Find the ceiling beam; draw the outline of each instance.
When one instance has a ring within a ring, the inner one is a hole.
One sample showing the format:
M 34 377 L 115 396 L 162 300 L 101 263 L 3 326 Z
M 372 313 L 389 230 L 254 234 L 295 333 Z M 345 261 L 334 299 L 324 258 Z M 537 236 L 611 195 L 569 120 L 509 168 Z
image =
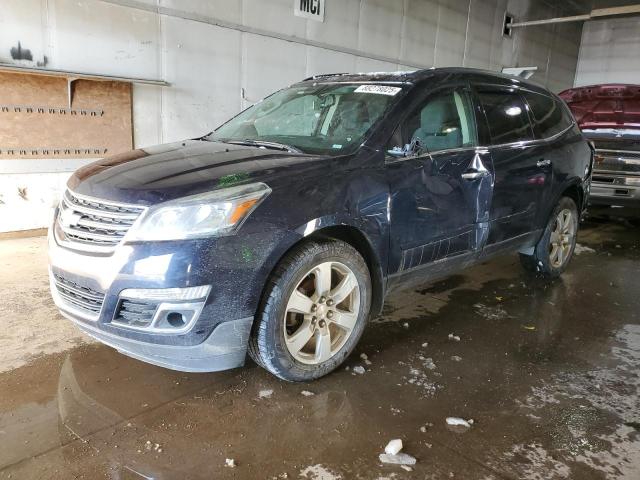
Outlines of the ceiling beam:
M 600 18 L 608 17 L 621 16 L 636 15 L 640 14 L 640 4 L 626 6 L 594 9 L 588 14 L 552 18 L 519 22 L 512 22 L 506 25 L 507 28 L 515 28 L 526 27 L 550 24 L 583 21 L 587 21 Z

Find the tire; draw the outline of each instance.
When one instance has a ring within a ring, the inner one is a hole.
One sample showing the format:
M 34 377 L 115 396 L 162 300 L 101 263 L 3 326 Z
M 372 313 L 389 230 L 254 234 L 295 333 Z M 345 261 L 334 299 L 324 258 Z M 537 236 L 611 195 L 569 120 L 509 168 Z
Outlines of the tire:
M 567 267 L 572 257 L 576 243 L 579 219 L 578 209 L 573 199 L 566 197 L 562 197 L 551 214 L 543 235 L 534 249 L 533 255 L 520 254 L 520 259 L 525 270 L 536 272 L 547 278 L 556 278 L 562 274 Z M 562 221 L 560 217 L 562 212 Z
M 267 282 L 251 334 L 248 351 L 251 358 L 258 364 L 276 376 L 286 381 L 299 382 L 311 381 L 326 375 L 338 367 L 354 349 L 363 332 L 369 316 L 372 292 L 370 275 L 366 262 L 355 248 L 344 242 L 336 240 L 306 242 L 295 248 L 282 259 Z M 351 292 L 341 300 L 346 291 Z M 309 340 L 304 344 L 305 338 L 310 335 Z

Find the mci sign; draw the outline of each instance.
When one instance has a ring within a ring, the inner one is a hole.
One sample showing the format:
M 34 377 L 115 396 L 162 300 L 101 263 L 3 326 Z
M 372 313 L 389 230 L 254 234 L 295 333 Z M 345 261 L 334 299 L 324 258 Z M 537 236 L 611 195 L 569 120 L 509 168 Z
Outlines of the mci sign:
M 324 21 L 324 14 L 325 0 L 294 0 L 294 15 L 297 16 L 322 22 Z

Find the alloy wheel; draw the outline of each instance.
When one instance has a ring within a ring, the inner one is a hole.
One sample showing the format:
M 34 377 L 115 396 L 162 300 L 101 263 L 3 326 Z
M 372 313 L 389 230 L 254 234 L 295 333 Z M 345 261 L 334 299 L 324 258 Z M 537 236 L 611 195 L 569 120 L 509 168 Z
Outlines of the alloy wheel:
M 328 261 L 313 267 L 302 279 L 293 291 L 287 303 L 284 320 L 285 343 L 290 354 L 299 362 L 311 365 L 317 365 L 325 362 L 336 354 L 350 337 L 358 319 L 360 304 L 360 288 L 356 275 L 345 264 L 334 261 Z
M 563 209 L 558 214 L 555 220 L 553 232 L 551 232 L 549 250 L 549 257 L 552 267 L 559 268 L 567 261 L 573 247 L 574 237 L 576 233 L 576 228 L 572 211 L 568 209 Z

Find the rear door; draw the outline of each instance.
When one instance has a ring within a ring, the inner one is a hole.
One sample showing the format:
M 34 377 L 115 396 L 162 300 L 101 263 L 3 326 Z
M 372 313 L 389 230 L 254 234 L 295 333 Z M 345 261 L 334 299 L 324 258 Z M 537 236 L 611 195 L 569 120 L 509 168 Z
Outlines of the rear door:
M 494 171 L 494 182 L 492 203 L 489 214 L 489 236 L 487 242 L 487 252 L 491 251 L 495 248 L 526 242 L 531 232 L 537 229 L 537 219 L 545 198 L 551 170 L 550 164 L 545 157 L 545 147 L 535 140 L 527 106 L 517 89 L 479 85 L 476 89 L 477 97 L 484 111 L 488 129 L 490 148 Z
M 521 93 L 528 106 L 533 125 L 535 138 L 540 140 L 539 156 L 537 160 L 538 166 L 542 164 L 541 173 L 545 175 L 546 189 L 546 195 L 541 203 L 537 220 L 539 228 L 544 228 L 553 207 L 552 202 L 560 192 L 555 190 L 562 186 L 567 171 L 571 169 L 571 159 L 575 157 L 572 144 L 566 141 L 565 135 L 574 125 L 573 120 L 566 106 L 557 98 L 537 92 L 522 90 Z
M 389 268 L 391 274 L 402 274 L 418 270 L 423 266 L 442 260 L 472 257 L 484 241 L 479 225 L 487 219 L 491 190 L 491 177 L 485 161 L 490 161 L 488 151 L 476 150 L 477 141 L 475 114 L 469 88 L 461 87 L 438 90 L 413 103 L 412 109 L 398 127 L 387 148 L 387 173 L 391 190 L 391 254 Z

